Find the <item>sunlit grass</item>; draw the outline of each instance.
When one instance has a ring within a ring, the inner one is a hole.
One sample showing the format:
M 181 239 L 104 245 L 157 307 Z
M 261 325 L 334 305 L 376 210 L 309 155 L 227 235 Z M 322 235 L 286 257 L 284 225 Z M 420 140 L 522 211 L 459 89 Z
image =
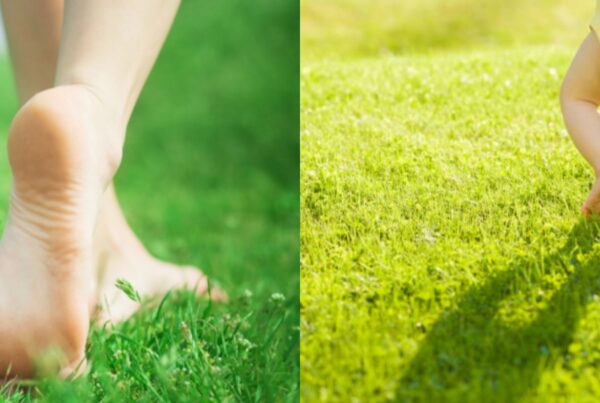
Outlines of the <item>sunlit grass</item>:
M 304 63 L 302 73 L 302 176 L 301 180 L 302 244 L 302 394 L 307 401 L 419 401 L 423 402 L 552 401 L 592 401 L 599 391 L 600 254 L 597 222 L 587 223 L 580 218 L 579 207 L 591 185 L 592 173 L 571 143 L 563 125 L 558 104 L 559 85 L 574 49 L 543 46 L 509 50 L 496 50 L 337 62 Z
M 405 54 L 418 52 L 485 47 L 498 47 L 550 43 L 574 46 L 585 33 L 595 5 L 593 0 L 575 2 L 566 0 L 426 0 L 301 0 L 302 24 L 302 60 L 316 60 L 324 58 L 343 59 L 391 54 Z

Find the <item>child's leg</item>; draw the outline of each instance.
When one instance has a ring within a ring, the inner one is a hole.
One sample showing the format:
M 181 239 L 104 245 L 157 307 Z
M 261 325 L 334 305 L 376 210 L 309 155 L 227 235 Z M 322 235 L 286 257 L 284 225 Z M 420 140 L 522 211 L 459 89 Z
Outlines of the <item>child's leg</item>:
M 561 103 L 565 124 L 577 148 L 594 169 L 597 178 L 600 178 L 600 117 L 597 108 L 600 103 L 600 43 L 595 33 L 591 32 L 585 39 L 579 49 L 565 77 L 561 90 Z M 592 211 L 600 212 L 600 179 L 597 179 L 587 199 L 582 206 L 582 211 L 588 216 Z
M 83 358 L 93 292 L 93 239 L 97 216 L 104 192 L 119 164 L 126 124 L 134 104 L 169 28 L 178 6 L 178 0 L 80 1 L 65 2 L 65 19 L 56 77 L 57 87 L 38 93 L 23 106 L 14 121 L 10 131 L 8 152 L 14 178 L 8 221 L 0 247 L 0 373 L 11 367 L 13 375 L 30 376 L 33 371 L 32 356 L 51 346 L 60 346 L 66 355 L 62 364 L 67 367 L 75 365 Z

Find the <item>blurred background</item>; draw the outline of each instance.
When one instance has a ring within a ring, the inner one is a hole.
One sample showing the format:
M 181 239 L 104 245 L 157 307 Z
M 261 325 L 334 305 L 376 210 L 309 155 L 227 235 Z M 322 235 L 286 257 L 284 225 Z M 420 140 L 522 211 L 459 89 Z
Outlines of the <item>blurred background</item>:
M 301 0 L 302 26 L 302 60 L 329 58 L 349 58 L 439 50 L 549 43 L 573 46 L 587 33 L 587 25 L 593 14 L 596 1 L 543 0 L 326 0 Z

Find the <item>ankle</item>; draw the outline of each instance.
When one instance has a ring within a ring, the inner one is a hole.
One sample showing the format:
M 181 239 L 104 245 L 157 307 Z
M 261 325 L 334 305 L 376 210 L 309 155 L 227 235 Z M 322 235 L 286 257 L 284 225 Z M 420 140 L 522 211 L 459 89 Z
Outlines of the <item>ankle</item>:
M 54 89 L 66 88 L 70 87 L 83 93 L 88 101 L 88 106 L 92 113 L 92 118 L 98 132 L 97 134 L 98 146 L 104 150 L 103 156 L 106 162 L 106 166 L 107 174 L 111 177 L 116 173 L 121 163 L 127 122 L 124 118 L 119 107 L 100 89 L 92 85 L 86 84 L 70 84 L 57 87 Z
M 122 160 L 124 143 L 127 121 L 121 112 L 122 108 L 115 106 L 105 94 L 99 89 L 93 86 L 85 84 L 80 84 L 81 89 L 88 93 L 98 112 L 97 118 L 102 122 L 104 126 L 102 130 L 105 132 L 99 135 L 106 136 L 104 140 L 105 151 L 108 173 L 112 176 L 117 172 Z

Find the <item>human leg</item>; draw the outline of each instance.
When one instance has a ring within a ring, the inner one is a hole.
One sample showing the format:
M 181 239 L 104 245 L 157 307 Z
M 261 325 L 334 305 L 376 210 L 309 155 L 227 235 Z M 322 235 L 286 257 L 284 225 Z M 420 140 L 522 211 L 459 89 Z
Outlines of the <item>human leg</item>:
M 11 375 L 31 376 L 33 372 L 33 356 L 52 346 L 60 347 L 65 352 L 64 367 L 72 367 L 83 358 L 93 291 L 93 242 L 96 220 L 105 192 L 119 164 L 127 120 L 171 23 L 178 5 L 178 1 L 139 0 L 123 3 L 114 1 L 92 2 L 66 1 L 65 18 L 54 88 L 38 93 L 23 106 L 11 126 L 9 137 L 9 157 L 14 177 L 8 220 L 0 247 L 0 372 L 11 368 Z M 23 90 L 22 100 L 31 91 Z
M 588 197 L 582 207 L 582 212 L 588 216 L 593 212 L 600 212 L 600 116 L 597 110 L 600 100 L 600 44 L 595 33 L 591 32 L 585 39 L 579 49 L 565 77 L 561 90 L 561 104 L 564 120 L 568 130 L 577 148 L 594 169 L 597 179 Z

